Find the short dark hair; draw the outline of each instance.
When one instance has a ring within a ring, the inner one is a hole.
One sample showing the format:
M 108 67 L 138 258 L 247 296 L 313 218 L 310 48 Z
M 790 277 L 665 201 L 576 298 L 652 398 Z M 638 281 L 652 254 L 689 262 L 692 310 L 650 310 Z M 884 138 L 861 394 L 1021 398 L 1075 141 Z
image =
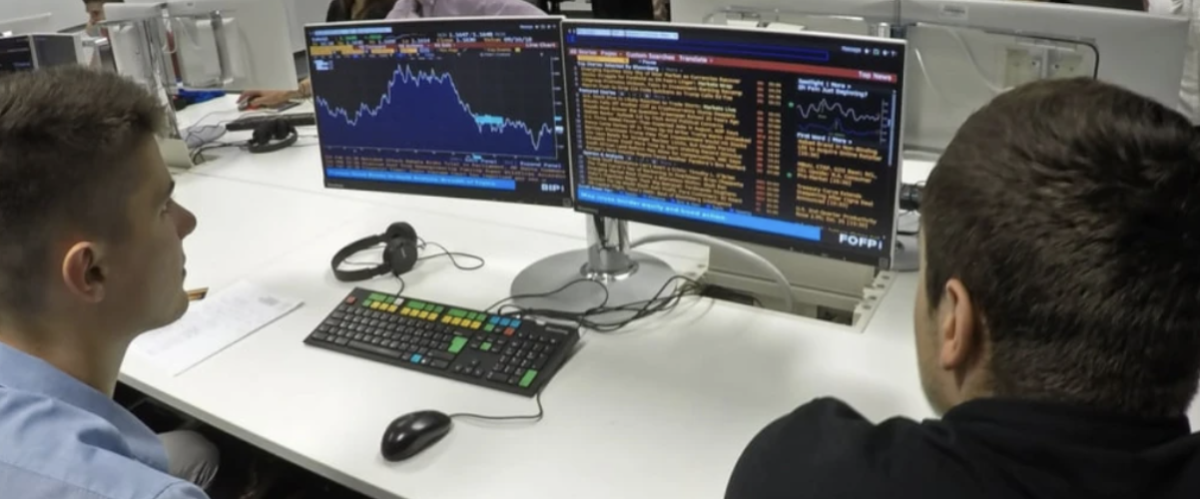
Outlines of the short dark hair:
M 1147 417 L 1178 416 L 1186 411 L 1196 391 L 1200 362 L 1200 153 L 1193 127 L 1182 115 L 1130 91 L 1089 78 L 1036 82 L 1003 94 L 967 119 L 940 159 L 926 186 L 922 208 L 928 300 L 936 308 L 948 279 L 959 278 L 969 292 L 988 343 L 991 387 L 997 396 L 1065 402 Z
M 135 184 L 136 169 L 130 166 L 137 150 L 162 129 L 165 117 L 158 100 L 142 86 L 116 75 L 75 66 L 14 74 L 0 79 L 0 310 L 15 311 L 36 307 L 41 295 L 42 272 L 52 263 L 46 260 L 55 231 L 80 230 L 90 234 L 117 237 L 126 220 L 125 201 Z

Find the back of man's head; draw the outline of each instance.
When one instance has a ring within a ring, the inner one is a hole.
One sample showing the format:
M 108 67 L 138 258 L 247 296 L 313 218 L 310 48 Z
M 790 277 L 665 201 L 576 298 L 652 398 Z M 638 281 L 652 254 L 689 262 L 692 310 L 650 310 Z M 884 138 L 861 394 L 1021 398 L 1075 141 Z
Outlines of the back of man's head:
M 69 233 L 102 239 L 118 237 L 125 231 L 127 198 L 137 183 L 136 153 L 163 127 L 163 111 L 154 96 L 141 87 L 117 75 L 75 67 L 22 73 L 0 79 L 0 278 L 0 315 L 37 313 L 49 282 L 62 276 L 61 262 L 53 259 L 55 239 Z
M 922 205 L 926 297 L 933 308 L 942 300 L 948 282 L 955 278 L 968 290 L 976 324 L 985 339 L 989 391 L 998 396 L 1071 403 L 1146 417 L 1177 416 L 1185 412 L 1196 390 L 1200 363 L 1200 147 L 1189 122 L 1181 115 L 1129 91 L 1087 78 L 1033 83 L 997 97 L 964 124 L 929 178 Z

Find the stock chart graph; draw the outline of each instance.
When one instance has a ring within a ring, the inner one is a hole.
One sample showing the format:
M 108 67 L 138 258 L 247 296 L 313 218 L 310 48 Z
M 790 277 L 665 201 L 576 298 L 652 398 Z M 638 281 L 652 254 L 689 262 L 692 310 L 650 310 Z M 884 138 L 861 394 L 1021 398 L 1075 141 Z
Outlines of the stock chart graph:
M 554 157 L 557 151 L 552 81 L 496 81 L 493 76 L 509 73 L 512 69 L 492 70 L 499 62 L 527 68 L 532 72 L 548 73 L 553 62 L 552 57 L 539 57 L 526 62 L 469 56 L 454 56 L 453 60 L 417 61 L 397 64 L 393 61 L 340 61 L 328 63 L 338 68 L 340 78 L 359 83 L 348 87 L 335 102 L 333 97 L 317 97 L 316 102 L 325 133 L 336 143 L 356 147 L 421 151 L 518 156 Z M 378 66 L 392 67 L 391 74 L 381 81 Z
M 874 88 L 870 85 L 854 84 L 829 80 L 800 78 L 797 86 L 796 100 L 793 104 L 798 116 L 797 132 L 804 138 L 879 146 L 886 144 L 891 136 L 891 122 L 893 91 L 887 88 Z
M 308 27 L 307 32 L 314 98 L 327 186 L 562 205 L 568 183 L 561 60 L 559 20 L 529 19 L 482 19 L 476 20 L 365 23 L 342 27 Z
M 881 121 L 886 114 L 886 104 L 873 110 L 859 110 L 846 103 L 827 100 L 823 98 L 815 102 L 799 104 L 796 108 L 801 119 L 797 127 L 800 132 L 834 134 L 840 134 L 851 137 L 864 138 L 877 138 L 881 136 Z

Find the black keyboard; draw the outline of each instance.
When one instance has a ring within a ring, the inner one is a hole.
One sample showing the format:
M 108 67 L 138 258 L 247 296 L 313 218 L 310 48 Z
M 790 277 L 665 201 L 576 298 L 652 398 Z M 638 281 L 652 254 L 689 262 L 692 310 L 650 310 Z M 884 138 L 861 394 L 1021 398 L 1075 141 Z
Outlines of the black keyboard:
M 295 127 L 306 126 L 316 126 L 316 121 L 315 114 L 311 113 L 285 113 L 283 114 L 271 114 L 253 115 L 240 118 L 225 125 L 226 131 L 235 131 L 254 130 L 261 124 L 274 121 L 285 121 Z
M 485 387 L 528 396 L 534 396 L 550 381 L 579 341 L 578 329 L 543 324 L 356 288 L 330 314 L 305 340 L 306 344 Z

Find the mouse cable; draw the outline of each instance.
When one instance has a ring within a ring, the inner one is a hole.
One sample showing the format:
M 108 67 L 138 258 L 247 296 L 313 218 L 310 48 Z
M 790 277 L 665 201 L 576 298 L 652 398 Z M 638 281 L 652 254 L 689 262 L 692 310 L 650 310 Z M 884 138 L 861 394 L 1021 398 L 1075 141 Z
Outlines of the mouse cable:
M 419 257 L 416 261 L 422 261 L 444 257 L 448 257 L 454 266 L 458 269 L 464 271 L 473 271 L 478 270 L 486 265 L 486 260 L 482 257 L 466 253 L 458 252 L 452 252 L 442 245 L 438 243 L 424 240 L 425 239 L 417 238 L 420 245 L 420 249 L 424 250 L 427 246 L 432 246 L 441 250 L 441 253 Z M 479 264 L 472 266 L 467 266 L 459 263 L 458 258 L 476 260 Z
M 540 391 L 535 395 L 535 399 L 538 409 L 538 413 L 531 415 L 505 416 L 492 416 L 469 413 L 455 413 L 448 416 L 450 419 L 459 418 L 465 418 L 489 421 L 528 421 L 537 422 L 542 420 L 545 414 L 541 399 L 542 394 Z

